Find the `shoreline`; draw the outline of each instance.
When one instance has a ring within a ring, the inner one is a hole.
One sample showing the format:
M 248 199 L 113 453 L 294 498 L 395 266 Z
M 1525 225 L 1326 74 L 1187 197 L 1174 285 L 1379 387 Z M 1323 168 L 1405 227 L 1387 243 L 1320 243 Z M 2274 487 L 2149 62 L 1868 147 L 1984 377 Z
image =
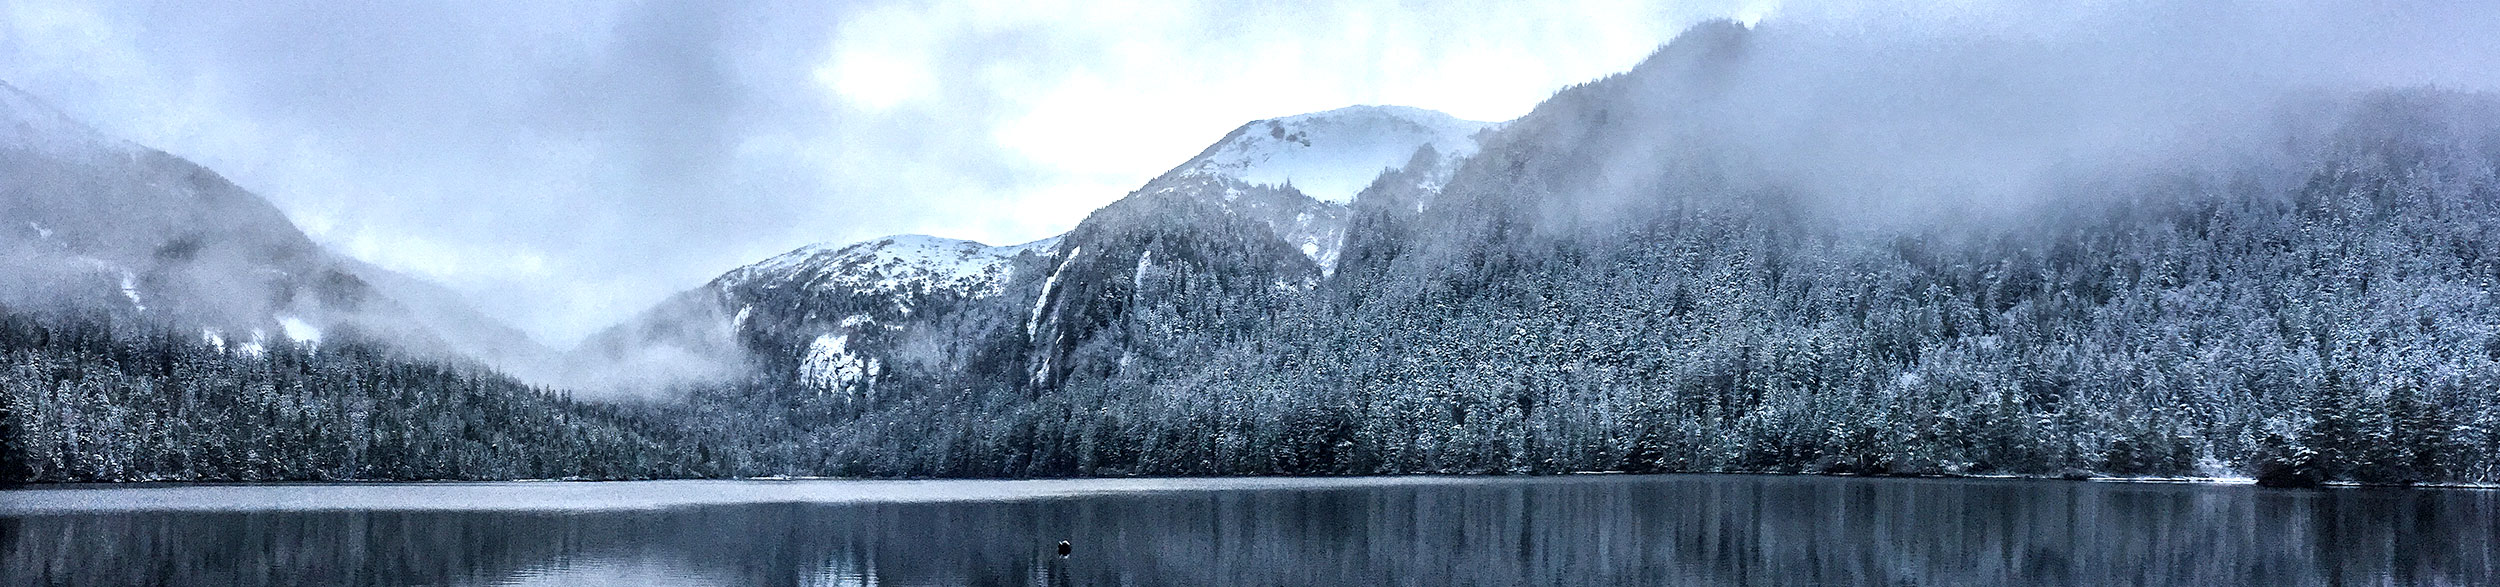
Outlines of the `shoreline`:
M 151 482 L 20 485 L 0 490 L 0 516 L 136 513 L 328 512 L 340 511 L 521 512 L 625 511 L 756 504 L 848 504 L 1029 501 L 1132 494 L 1266 490 L 1322 490 L 1488 483 L 1566 482 L 1604 478 L 1749 477 L 1803 481 L 1815 478 L 1941 482 L 2078 482 L 2114 485 L 2185 485 L 2272 490 L 2245 478 L 2096 477 L 2083 479 L 2019 476 L 1906 476 L 1757 473 L 1655 473 L 1581 472 L 1549 475 L 1232 476 L 1228 477 L 1105 477 L 1033 479 L 890 479 L 811 477 L 766 477 L 734 479 L 419 481 Z M 2426 484 L 2390 486 L 2337 483 L 2309 489 L 2327 491 L 2361 489 L 2500 490 L 2493 484 Z
M 702 481 L 727 482 L 817 482 L 822 481 L 873 482 L 985 481 L 992 482 L 1118 480 L 1194 481 L 1199 480 L 1444 479 L 1526 479 L 1586 476 L 1743 476 L 1881 479 L 2061 481 L 2103 483 L 2231 486 L 2252 486 L 2273 489 L 2313 489 L 2400 488 L 2500 490 L 2500 483 L 2454 482 L 2382 483 L 2328 481 L 2312 486 L 2280 487 L 2264 485 L 2253 477 L 2233 476 L 2141 477 L 2105 476 L 2060 476 L 2005 474 L 1876 474 L 1758 471 L 1678 471 L 1637 473 L 1622 471 L 1573 471 L 1554 473 L 1511 474 L 1503 473 L 1426 473 L 1274 475 L 1140 476 L 1118 475 L 1054 477 L 865 477 L 786 475 L 742 477 L 662 477 L 625 479 L 557 478 L 487 479 L 373 479 L 214 481 L 169 479 L 126 481 L 36 482 L 0 484 L 0 490 L 202 487 L 375 486 L 403 486 L 499 484 L 597 484 Z

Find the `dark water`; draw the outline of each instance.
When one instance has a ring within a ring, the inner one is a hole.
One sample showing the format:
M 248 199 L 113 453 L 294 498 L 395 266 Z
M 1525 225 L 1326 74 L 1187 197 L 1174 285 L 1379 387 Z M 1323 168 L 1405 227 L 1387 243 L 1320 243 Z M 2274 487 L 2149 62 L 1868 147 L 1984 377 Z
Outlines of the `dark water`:
M 563 585 L 596 584 L 875 585 L 2500 585 L 2500 492 L 2477 490 L 2276 490 L 2237 486 L 1726 476 L 1601 476 L 1532 479 L 855 484 L 851 482 L 596 484 L 433 486 L 411 493 L 385 487 L 196 489 L 180 494 L 126 489 L 0 492 L 0 585 Z M 1063 538 L 1075 547 L 1065 559 L 1053 551 Z

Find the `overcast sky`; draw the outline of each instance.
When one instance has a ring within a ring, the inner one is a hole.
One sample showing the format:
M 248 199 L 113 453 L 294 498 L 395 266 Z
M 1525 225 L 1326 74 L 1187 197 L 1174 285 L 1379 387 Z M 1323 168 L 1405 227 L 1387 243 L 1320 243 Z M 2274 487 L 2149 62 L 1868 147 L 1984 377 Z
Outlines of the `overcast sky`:
M 1686 26 L 1713 17 L 1854 23 L 1986 21 L 1982 29 L 2058 31 L 2075 12 L 2128 11 L 2151 0 L 2079 2 L 1938 2 L 1909 15 L 1878 2 L 1838 4 L 1761 0 L 1521 2 L 1510 0 L 1195 3 L 1183 0 L 848 2 L 661 0 L 643 2 L 191 0 L 143 1 L 36 0 L 0 2 L 0 77 L 109 131 L 202 163 L 277 203 L 315 238 L 349 255 L 452 286 L 485 310 L 559 347 L 730 268 L 805 244 L 917 232 L 1007 245 L 1054 235 L 1248 120 L 1362 104 L 1408 104 L 1484 121 L 1514 118 L 1559 88 L 1627 69 Z M 2433 46 L 2491 32 L 2488 9 L 2463 20 L 2370 2 L 2344 2 L 2360 9 L 2303 13 L 2292 27 L 2340 26 L 2357 17 L 2400 29 L 2417 21 L 2445 23 L 2438 33 L 2398 39 Z M 2483 53 L 2448 68 L 2468 76 L 2500 66 Z M 2410 59 L 2439 53 L 2365 42 Z
M 137 1 L 39 0 L 0 3 L 0 77 L 114 133 L 200 162 L 275 202 L 316 239 L 352 256 L 443 283 L 546 342 L 561 346 L 727 269 L 809 243 L 918 232 L 1002 244 L 1053 236 L 1248 120 L 1367 103 L 1413 105 L 1476 119 L 1514 118 L 1560 87 L 1626 69 L 1682 28 L 1715 15 L 1758 15 L 1770 6 L 1757 0 L 1667 4 L 1625 1 L 1245 2 L 1206 5 L 1170 0 L 857 2 L 719 1 Z

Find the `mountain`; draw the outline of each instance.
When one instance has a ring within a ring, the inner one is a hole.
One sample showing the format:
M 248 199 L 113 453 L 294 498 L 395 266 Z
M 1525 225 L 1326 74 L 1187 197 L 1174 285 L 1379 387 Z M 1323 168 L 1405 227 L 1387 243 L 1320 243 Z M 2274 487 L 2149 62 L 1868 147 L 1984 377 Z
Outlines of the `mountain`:
M 424 356 L 495 361 L 506 352 L 527 353 L 534 344 L 470 310 L 450 292 L 337 255 L 314 243 L 277 208 L 212 171 L 175 156 L 105 135 L 14 87 L 0 83 L 0 219 L 0 271 L 16 277 L 0 285 L 0 306 L 50 313 L 97 313 L 193 329 L 204 339 L 239 350 L 263 348 L 279 339 L 307 343 L 339 335 L 375 339 Z
M 1953 43 L 1906 62 L 1822 36 L 1715 23 L 1690 30 L 1628 72 L 1564 89 L 1523 117 L 1472 135 L 1469 149 L 1418 148 L 1339 206 L 1288 187 L 1221 173 L 1228 161 L 1284 161 L 1224 155 L 1236 144 L 1299 145 L 1295 130 L 1256 123 L 1090 217 L 1048 251 L 1018 257 L 998 295 L 917 309 L 913 319 L 947 317 L 939 329 L 872 315 L 879 332 L 912 333 L 908 345 L 837 335 L 814 356 L 796 335 L 749 347 L 788 357 L 744 395 L 696 395 L 716 413 L 787 415 L 759 453 L 795 444 L 839 474 L 972 476 L 1730 471 L 2065 476 L 2251 476 L 2271 484 L 2495 479 L 2500 411 L 2490 373 L 2500 371 L 2500 251 L 2500 97 L 2425 89 L 2312 89 L 2207 102 L 2197 93 L 2162 93 L 2145 109 L 2059 97 L 2116 95 L 2055 65 L 1971 77 L 2000 54 Z M 821 333 L 883 300 L 846 297 L 791 333 Z M 803 356 L 828 357 L 833 382 L 874 393 L 835 393 L 797 367 Z M 951 359 L 898 368 L 905 349 L 944 349 Z M 1302 213 L 1343 236 L 1303 241 Z M 742 430 L 751 423 L 690 413 L 713 430 Z
M 1201 324 L 1260 320 L 1284 298 L 1306 291 L 1333 269 L 1354 194 L 1388 170 L 1414 164 L 1438 169 L 1475 150 L 1474 136 L 1496 126 L 1411 107 L 1359 106 L 1245 123 L 1190 159 L 1094 214 L 1066 235 L 1008 248 L 911 234 L 846 245 L 812 245 L 736 270 L 587 340 L 569 359 L 576 373 L 622 375 L 582 378 L 593 386 L 630 388 L 737 379 L 761 372 L 766 380 L 795 381 L 822 392 L 864 393 L 882 381 L 1019 381 L 1050 386 L 1069 371 L 1182 353 L 1180 346 L 1137 353 L 1159 337 L 1124 334 L 1131 319 L 1168 322 L 1155 327 L 1215 332 Z

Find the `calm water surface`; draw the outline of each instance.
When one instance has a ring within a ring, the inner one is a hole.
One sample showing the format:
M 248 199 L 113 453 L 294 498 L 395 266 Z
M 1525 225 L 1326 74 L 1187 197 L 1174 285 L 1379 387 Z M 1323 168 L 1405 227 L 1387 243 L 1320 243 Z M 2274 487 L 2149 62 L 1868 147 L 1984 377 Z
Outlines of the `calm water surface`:
M 567 483 L 0 490 L 0 585 L 1956 585 L 2500 585 L 2500 492 L 2480 490 L 2277 490 L 2238 486 L 1732 476 L 1586 476 L 1524 479 L 1335 479 L 890 482 L 831 481 Z M 1054 553 L 1060 539 L 1074 543 L 1071 557 Z

